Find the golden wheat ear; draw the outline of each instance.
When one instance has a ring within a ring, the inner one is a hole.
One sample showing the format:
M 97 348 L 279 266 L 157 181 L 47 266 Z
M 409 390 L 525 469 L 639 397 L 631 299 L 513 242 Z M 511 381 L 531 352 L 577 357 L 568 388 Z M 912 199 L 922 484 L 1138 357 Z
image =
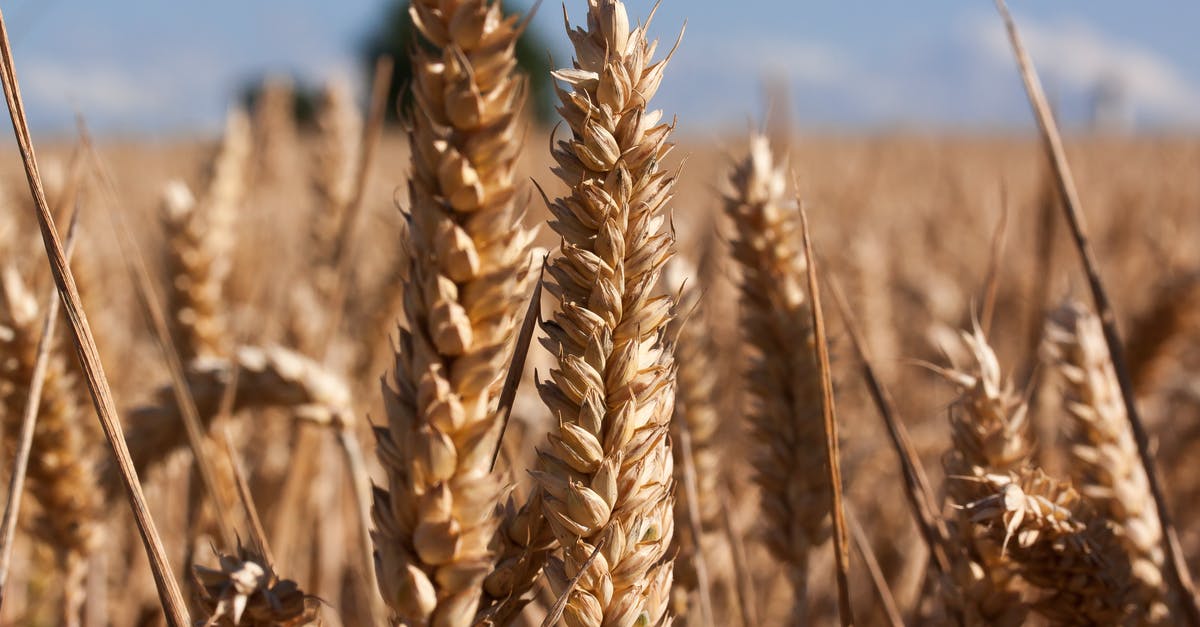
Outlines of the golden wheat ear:
M 662 268 L 673 253 L 674 234 L 665 228 L 665 209 L 676 181 L 661 163 L 673 146 L 668 140 L 672 127 L 661 122 L 662 112 L 646 110 L 658 87 L 669 58 L 656 61 L 644 26 L 632 29 L 623 3 L 615 0 L 590 1 L 585 25 L 568 31 L 576 52 L 573 67 L 553 73 L 567 87 L 559 89 L 560 110 L 572 133 L 554 145 L 555 172 L 570 191 L 550 204 L 551 227 L 562 237 L 561 254 L 549 264 L 547 290 L 555 300 L 553 316 L 543 326 L 543 344 L 558 362 L 538 388 L 557 425 L 541 453 L 536 477 L 544 493 L 544 515 L 563 549 L 546 568 L 554 593 L 564 600 L 563 619 L 568 625 L 659 624 L 667 614 L 673 557 L 667 552 L 674 533 L 672 461 L 668 431 L 673 405 L 675 371 L 670 347 L 662 341 L 673 305 L 671 297 L 654 295 Z
M 414 101 L 409 137 L 412 148 L 407 280 L 403 285 L 406 322 L 384 391 L 388 425 L 377 432 L 379 458 L 387 474 L 386 489 L 377 491 L 374 507 L 377 570 L 382 596 L 403 623 L 472 626 L 483 608 L 484 582 L 496 563 L 491 547 L 499 524 L 497 509 L 507 479 L 491 468 L 502 423 L 499 398 L 530 280 L 529 245 L 533 234 L 521 226 L 523 212 L 516 191 L 516 165 L 521 146 L 520 115 L 525 99 L 524 81 L 516 70 L 515 45 L 522 26 L 519 16 L 504 16 L 499 2 L 483 0 L 419 0 L 410 4 L 410 14 L 421 45 L 412 47 Z
M 732 254 L 740 270 L 741 318 L 744 340 L 753 353 L 742 383 L 757 403 L 749 418 L 756 447 L 753 459 L 767 524 L 766 543 L 775 557 L 786 565 L 794 587 L 794 621 L 806 621 L 807 572 L 810 552 L 829 539 L 830 486 L 825 471 L 826 459 L 820 371 L 814 350 L 812 311 L 806 288 L 808 263 L 802 248 L 800 208 L 787 196 L 786 165 L 777 161 L 765 136 L 753 136 L 748 154 L 736 163 L 728 179 L 724 198 L 725 210 L 733 226 Z M 813 454 L 795 455 L 799 449 Z
M 1119 625 L 1132 616 L 1134 592 L 1129 559 L 1106 520 L 1094 511 L 1071 485 L 1051 478 L 1039 469 L 1027 466 L 1011 473 L 987 475 L 972 483 L 981 489 L 979 499 L 961 505 L 972 523 L 981 528 L 990 540 L 1001 547 L 1003 556 L 1012 562 L 1014 571 L 1026 582 L 1045 594 L 1032 603 L 1035 610 L 1058 624 Z
M 39 361 L 44 361 L 26 474 L 27 493 L 41 508 L 30 528 L 34 536 L 53 548 L 62 577 L 63 608 L 59 618 L 66 624 L 77 626 L 83 601 L 87 561 L 95 548 L 99 530 L 100 499 L 91 452 L 80 421 L 84 414 L 78 404 L 77 385 L 60 349 L 54 345 L 52 334 L 43 334 L 39 305 L 13 266 L 7 266 L 0 277 L 0 351 L 5 357 L 0 363 L 0 404 L 6 448 L 14 448 L 31 400 L 31 386 L 38 373 Z
M 201 566 L 194 567 L 193 578 L 196 589 L 196 601 L 206 625 L 217 627 L 306 627 L 319 625 L 320 600 L 304 593 L 294 581 L 282 579 L 275 573 L 272 565 L 261 556 L 240 546 L 234 554 L 218 554 L 218 567 L 214 569 Z
M 983 478 L 998 474 L 1003 476 L 1026 467 L 1034 451 L 1027 418 L 1028 406 L 1003 370 L 995 353 L 982 331 L 977 327 L 971 332 L 961 332 L 961 363 L 934 369 L 957 388 L 957 397 L 950 409 L 952 447 L 942 459 L 947 478 L 946 491 L 952 504 L 972 503 L 991 494 Z M 1014 582 L 1011 561 L 1000 545 L 980 536 L 968 511 L 961 509 L 950 535 L 955 544 L 951 556 L 952 570 L 946 574 L 945 601 L 949 609 L 969 624 L 993 624 L 1016 625 L 1024 622 L 1027 611 Z
M 1044 353 L 1057 371 L 1062 384 L 1063 404 L 1069 420 L 1070 466 L 1071 476 L 1079 491 L 1093 503 L 1101 514 L 1113 523 L 1118 539 L 1132 562 L 1138 612 L 1149 622 L 1162 622 L 1168 615 L 1162 546 L 1162 529 L 1129 426 L 1116 377 L 1098 319 L 1088 308 L 1079 303 L 1067 303 L 1054 312 L 1046 325 Z

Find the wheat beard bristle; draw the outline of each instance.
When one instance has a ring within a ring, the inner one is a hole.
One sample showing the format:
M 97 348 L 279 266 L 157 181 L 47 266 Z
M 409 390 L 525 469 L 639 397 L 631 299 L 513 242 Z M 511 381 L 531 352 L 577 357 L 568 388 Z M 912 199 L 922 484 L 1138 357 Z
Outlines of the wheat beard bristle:
M 658 624 L 666 615 L 673 562 L 667 552 L 674 530 L 672 462 L 668 432 L 674 393 L 674 361 L 663 338 L 673 305 L 671 297 L 654 295 L 662 268 L 673 252 L 674 235 L 662 227 L 675 180 L 660 165 L 673 146 L 668 141 L 671 125 L 661 123 L 662 113 L 646 111 L 670 57 L 653 63 L 655 44 L 646 40 L 646 25 L 631 31 L 624 4 L 615 0 L 590 0 L 586 27 L 568 30 L 576 55 L 574 67 L 553 73 L 568 89 L 558 89 L 560 111 L 572 131 L 570 139 L 558 141 L 553 151 L 557 175 L 571 190 L 551 203 L 552 227 L 562 238 L 561 253 L 547 268 L 552 280 L 547 287 L 557 304 L 552 319 L 544 324 L 543 346 L 558 358 L 550 379 L 539 383 L 539 393 L 559 425 L 549 437 L 549 448 L 539 452 L 539 470 L 534 474 L 545 494 L 543 512 L 563 551 L 546 568 L 552 588 L 560 595 L 593 554 L 597 555 L 568 598 L 562 618 L 570 626 Z
M 76 387 L 60 353 L 53 348 L 46 371 L 27 473 L 28 494 L 40 505 L 40 514 L 31 529 L 35 536 L 54 548 L 64 576 L 62 583 L 64 598 L 63 614 L 66 624 L 77 624 L 83 601 L 87 559 L 95 546 L 101 497 L 81 425 L 78 400 L 74 394 Z M 6 446 L 11 450 L 23 416 L 37 356 L 38 341 L 41 333 L 37 302 L 13 267 L 4 268 L 0 289 L 0 394 Z
M 743 381 L 757 403 L 751 419 L 752 434 L 756 442 L 755 477 L 763 492 L 762 502 L 767 521 L 765 540 L 773 555 L 787 564 L 795 593 L 795 620 L 803 623 L 808 553 L 829 538 L 829 486 L 825 471 L 826 459 L 819 370 L 813 350 L 812 317 L 805 289 L 807 265 L 800 242 L 800 216 L 797 206 L 786 198 L 785 165 L 776 163 L 766 137 L 753 136 L 749 154 L 734 167 L 725 194 L 725 209 L 736 230 L 731 250 L 742 271 L 740 287 L 742 327 L 754 355 Z
M 411 254 L 409 280 L 403 287 L 408 328 L 402 329 L 393 371 L 383 389 L 388 418 L 387 427 L 377 429 L 379 458 L 387 472 L 387 490 L 377 490 L 374 505 L 376 559 L 381 593 L 402 622 L 411 624 L 472 625 L 480 611 L 483 582 L 496 562 L 490 548 L 499 520 L 495 513 L 507 479 L 490 470 L 500 428 L 497 400 L 529 284 L 528 249 L 533 233 L 521 227 L 523 212 L 516 204 L 515 168 L 521 145 L 518 129 L 526 85 L 517 72 L 514 48 L 519 32 L 518 16 L 504 17 L 499 3 L 480 0 L 418 0 L 409 7 L 414 26 L 424 44 L 413 48 L 413 104 L 410 137 L 413 173 L 409 183 L 411 206 L 408 249 Z
M 1046 356 L 1057 369 L 1063 383 L 1063 402 L 1072 427 L 1068 432 L 1071 447 L 1070 468 L 1072 478 L 1079 490 L 1114 524 L 1119 539 L 1131 558 L 1142 624 L 1164 623 L 1168 618 L 1163 571 L 1162 529 L 1126 415 L 1120 389 L 1099 320 L 1087 307 L 1079 303 L 1068 303 L 1055 312 L 1047 323 L 1044 350 Z

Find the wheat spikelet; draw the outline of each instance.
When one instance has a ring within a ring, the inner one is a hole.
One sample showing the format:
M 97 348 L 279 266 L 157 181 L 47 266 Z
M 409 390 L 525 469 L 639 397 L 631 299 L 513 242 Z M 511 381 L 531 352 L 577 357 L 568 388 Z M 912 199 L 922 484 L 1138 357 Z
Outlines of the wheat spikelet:
M 187 367 L 186 378 L 200 417 L 206 426 L 217 416 L 226 385 L 232 380 L 234 367 L 238 369 L 234 410 L 286 407 L 299 417 L 325 424 L 348 419 L 352 397 L 348 387 L 341 379 L 306 357 L 277 346 L 262 348 L 245 346 L 237 349 L 231 359 L 203 358 L 195 360 Z M 128 412 L 126 437 L 135 466 L 140 475 L 187 444 L 181 416 L 169 383 L 155 391 L 153 404 L 133 408 Z M 103 485 L 111 492 L 120 488 L 114 468 L 105 468 Z
M 973 333 L 961 333 L 964 358 L 970 360 L 938 371 L 957 387 L 959 396 L 951 407 L 950 417 L 953 446 L 943 459 L 946 475 L 952 479 L 946 489 L 954 503 L 970 503 L 987 495 L 986 487 L 978 482 L 953 479 L 1013 472 L 1026 466 L 1033 452 L 1026 405 L 1002 371 L 998 360 L 982 331 L 976 327 Z M 948 604 L 970 625 L 998 624 L 1017 625 L 1024 621 L 1024 608 L 1018 596 L 1011 588 L 1011 573 L 1007 561 L 994 545 L 978 537 L 969 521 L 961 517 L 958 529 L 959 552 L 953 558 L 951 580 L 946 586 Z
M 414 103 L 410 136 L 414 167 L 410 181 L 409 280 L 403 287 L 408 328 L 402 330 L 389 385 L 384 386 L 388 426 L 377 430 L 379 458 L 387 471 L 387 490 L 377 490 L 374 507 L 376 558 L 382 595 L 405 624 L 471 625 L 480 609 L 482 583 L 495 564 L 490 547 L 498 523 L 497 506 L 503 491 L 503 477 L 490 471 L 500 427 L 497 400 L 528 283 L 528 247 L 533 234 L 520 226 L 523 212 L 515 203 L 515 165 L 521 143 L 517 127 L 525 98 L 525 85 L 517 73 L 514 47 L 521 27 L 516 16 L 504 17 L 499 3 L 485 0 L 418 0 L 409 7 L 414 26 L 425 43 L 412 49 Z
M 100 501 L 90 455 L 80 423 L 80 412 L 73 379 L 60 353 L 53 352 L 47 365 L 26 479 L 29 493 L 40 506 L 40 512 L 32 528 L 34 534 L 54 549 L 64 576 L 62 581 L 64 616 L 66 624 L 78 624 L 88 560 L 97 539 Z M 3 431 L 10 446 L 20 428 L 36 361 L 41 330 L 37 303 L 14 268 L 9 265 L 0 277 L 0 396 L 2 400 Z
M 542 572 L 549 554 L 556 547 L 554 537 L 542 514 L 543 498 L 541 490 L 537 490 L 519 507 L 511 496 L 498 513 L 501 523 L 495 538 L 494 552 L 497 556 L 496 566 L 484 582 L 484 590 L 489 608 L 485 616 L 496 625 L 509 625 L 532 599 L 526 597 L 526 593 L 533 589 Z
M 1122 625 L 1131 611 L 1130 564 L 1124 551 L 1105 520 L 1092 509 L 1069 484 L 1057 481 L 1036 468 L 1025 467 L 1009 474 L 986 474 L 963 481 L 977 484 L 981 497 L 973 501 L 960 504 L 973 523 L 984 528 L 990 539 L 999 544 L 1024 580 L 1046 593 L 1032 604 L 1037 611 L 1058 624 L 1083 625 Z
M 766 137 L 758 135 L 751 138 L 750 153 L 733 168 L 725 195 L 725 208 L 735 228 L 731 251 L 740 268 L 741 319 L 746 343 L 755 351 L 743 382 L 755 402 L 750 426 L 757 446 L 754 463 L 768 527 L 764 539 L 773 554 L 787 565 L 795 589 L 795 620 L 803 621 L 808 557 L 811 550 L 829 538 L 829 487 L 825 471 L 826 459 L 819 371 L 813 347 L 811 306 L 805 291 L 807 263 L 801 246 L 799 209 L 786 198 L 785 165 L 777 164 Z
M 1120 391 L 1098 319 L 1083 304 L 1071 303 L 1060 308 L 1047 323 L 1045 352 L 1056 366 L 1065 386 L 1064 403 L 1071 420 L 1071 471 L 1074 484 L 1114 526 L 1120 541 L 1130 556 L 1142 624 L 1152 624 L 1166 619 L 1167 609 L 1164 597 L 1162 530 L 1148 487 L 1148 482 L 1129 428 Z
M 540 452 L 537 479 L 545 492 L 544 513 L 563 551 L 547 567 L 548 578 L 557 595 L 564 595 L 572 578 L 584 571 L 564 606 L 563 621 L 571 626 L 657 624 L 665 617 L 673 566 L 667 552 L 674 531 L 672 461 L 667 431 L 673 406 L 674 372 L 671 353 L 663 337 L 672 307 L 671 297 L 654 295 L 662 268 L 672 253 L 674 234 L 664 230 L 664 207 L 673 194 L 674 178 L 660 166 L 673 145 L 668 142 L 671 125 L 661 124 L 662 111 L 646 111 L 647 103 L 657 90 L 669 58 L 652 61 L 657 42 L 647 40 L 646 25 L 631 30 L 624 4 L 618 0 L 589 0 L 586 27 L 568 30 L 575 52 L 574 67 L 553 73 L 570 88 L 559 89 L 560 111 L 573 133 L 554 147 L 555 172 L 571 191 L 551 203 L 552 227 L 562 238 L 561 253 L 550 265 L 548 290 L 557 302 L 552 319 L 545 323 L 543 344 L 558 360 L 549 380 L 538 383 L 541 396 L 559 426 L 550 434 L 548 449 Z M 595 554 L 587 571 L 582 567 Z
M 194 567 L 193 574 L 197 589 L 196 600 L 208 627 L 300 627 L 321 625 L 318 615 L 319 601 L 303 592 L 294 581 L 278 578 L 270 564 L 260 556 L 240 546 L 234 555 L 219 555 L 219 568 L 211 569 L 201 566 Z

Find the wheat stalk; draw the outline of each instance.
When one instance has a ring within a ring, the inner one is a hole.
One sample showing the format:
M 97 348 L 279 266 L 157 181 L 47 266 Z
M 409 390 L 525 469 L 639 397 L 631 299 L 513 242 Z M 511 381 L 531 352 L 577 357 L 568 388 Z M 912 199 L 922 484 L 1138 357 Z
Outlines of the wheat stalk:
M 1077 487 L 1115 527 L 1118 537 L 1131 559 L 1142 623 L 1162 621 L 1167 615 L 1163 573 L 1162 530 L 1129 427 L 1116 378 L 1098 319 L 1080 303 L 1070 303 L 1060 308 L 1047 323 L 1045 352 L 1055 365 L 1064 384 L 1064 404 L 1072 423 L 1070 431 L 1072 479 Z
M 795 593 L 795 620 L 804 622 L 808 556 L 811 550 L 829 538 L 830 486 L 825 472 L 826 462 L 820 375 L 813 344 L 811 305 L 805 292 L 807 263 L 801 246 L 800 211 L 786 196 L 785 165 L 777 163 L 765 136 L 752 136 L 749 154 L 734 167 L 725 196 L 725 207 L 735 229 L 731 252 L 741 268 L 741 321 L 746 342 L 755 352 L 743 382 L 755 403 L 751 420 L 752 432 L 757 444 L 754 464 L 768 526 L 764 539 L 774 555 L 788 566 Z
M 1015 564 L 1015 569 L 1025 581 L 1047 593 L 1032 604 L 1035 609 L 1057 624 L 1088 625 L 1122 625 L 1131 611 L 1130 565 L 1125 552 L 1102 516 L 1097 515 L 1070 485 L 1051 478 L 1039 469 L 1025 467 L 1007 474 L 986 474 L 970 478 L 960 478 L 961 482 L 975 484 L 979 498 L 960 505 L 971 521 L 985 529 L 989 538 L 1002 547 L 1003 554 Z
M 1175 527 L 1151 449 L 1149 436 L 1139 414 L 1131 371 L 1116 323 L 1116 316 L 1098 269 L 1098 264 L 1084 225 L 1081 203 L 1067 159 L 1062 140 L 1037 74 L 1021 40 L 1018 30 L 1003 0 L 994 0 L 1006 29 L 1030 103 L 1036 117 L 1045 150 L 1053 165 L 1064 214 L 1084 269 L 1093 301 L 1100 318 L 1104 337 L 1112 359 L 1127 417 L 1163 530 L 1165 569 L 1172 589 L 1180 594 L 1183 613 L 1189 625 L 1200 627 L 1200 606 L 1197 602 L 1195 586 Z
M 410 276 L 404 287 L 407 328 L 402 330 L 390 384 L 384 386 L 388 425 L 377 430 L 379 458 L 387 471 L 387 490 L 377 490 L 374 507 L 377 570 L 383 597 L 404 623 L 469 626 L 480 610 L 482 583 L 495 564 L 490 548 L 498 522 L 495 512 L 504 487 L 502 477 L 490 471 L 501 423 L 496 403 L 529 279 L 528 246 L 533 234 L 521 227 L 522 211 L 516 203 L 515 166 L 521 143 L 517 128 L 525 97 L 524 81 L 517 75 L 514 47 L 522 26 L 516 16 L 504 17 L 499 3 L 485 0 L 417 0 L 409 11 L 423 44 L 412 48 L 414 102 L 410 135 L 414 169 L 409 183 L 411 210 L 409 230 Z
M 561 254 L 547 268 L 552 280 L 547 287 L 556 302 L 552 319 L 545 323 L 543 345 L 558 359 L 549 379 L 539 383 L 540 394 L 558 424 L 540 458 L 536 476 L 545 493 L 543 513 L 563 549 L 547 566 L 548 578 L 557 595 L 567 595 L 563 618 L 567 625 L 658 624 L 666 614 L 673 565 L 667 551 L 674 531 L 672 461 L 667 432 L 673 406 L 674 372 L 670 350 L 663 337 L 673 304 L 670 296 L 654 296 L 660 272 L 673 251 L 674 234 L 663 231 L 665 206 L 672 196 L 674 177 L 660 166 L 673 145 L 668 142 L 671 125 L 661 123 L 662 112 L 646 110 L 671 56 L 653 62 L 656 43 L 647 39 L 649 23 L 631 30 L 626 8 L 620 0 L 589 0 L 586 26 L 567 30 L 576 52 L 573 67 L 553 73 L 567 88 L 558 90 L 561 112 L 571 130 L 570 138 L 558 141 L 553 151 L 557 175 L 571 191 L 550 204 L 553 229 L 562 237 Z M 603 548 L 586 571 L 582 567 L 602 543 Z

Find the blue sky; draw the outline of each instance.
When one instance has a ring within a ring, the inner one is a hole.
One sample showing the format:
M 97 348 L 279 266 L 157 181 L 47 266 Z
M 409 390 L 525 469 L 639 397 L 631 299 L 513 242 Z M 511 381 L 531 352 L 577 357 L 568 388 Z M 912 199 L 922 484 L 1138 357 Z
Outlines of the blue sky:
M 653 30 L 668 49 L 686 18 L 688 31 L 656 103 L 669 113 L 678 113 L 682 130 L 705 135 L 726 127 L 741 127 L 764 112 L 764 82 L 788 86 L 793 117 L 803 127 L 856 129 L 944 127 L 990 129 L 1028 126 L 1030 118 L 998 19 L 990 0 L 949 0 L 850 2 L 790 0 L 664 0 Z M 382 11 L 382 0 L 14 0 L 3 3 L 31 121 L 41 131 L 69 130 L 76 110 L 103 132 L 187 132 L 215 129 L 238 86 L 247 78 L 270 71 L 292 72 L 314 81 L 340 74 L 360 80 L 355 45 Z M 1200 46 L 1193 33 L 1200 22 L 1200 3 L 1183 0 L 1136 2 L 1108 0 L 1015 0 L 1012 6 L 1048 88 L 1067 124 L 1082 125 L 1090 118 L 1092 96 L 1100 85 L 1117 86 L 1122 117 L 1142 128 L 1200 127 Z M 535 22 L 559 63 L 567 61 L 560 3 L 546 0 Z M 631 16 L 645 16 L 652 0 L 627 0 Z M 581 16 L 584 0 L 568 0 L 569 13 Z

